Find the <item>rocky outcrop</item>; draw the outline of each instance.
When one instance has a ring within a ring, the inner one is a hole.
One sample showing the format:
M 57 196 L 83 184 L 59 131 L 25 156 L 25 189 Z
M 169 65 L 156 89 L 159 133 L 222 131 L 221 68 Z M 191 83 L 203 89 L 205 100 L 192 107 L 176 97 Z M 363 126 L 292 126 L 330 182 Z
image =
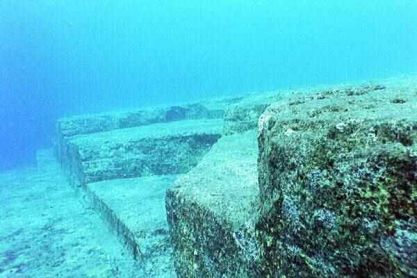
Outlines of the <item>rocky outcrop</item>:
M 133 128 L 121 129 L 105 132 L 76 136 L 71 138 L 68 143 L 69 164 L 70 174 L 74 184 L 79 185 L 104 180 L 155 175 L 165 175 L 185 173 L 195 166 L 198 162 L 210 148 L 220 137 L 223 121 L 216 120 L 199 120 L 179 121 L 163 124 L 157 124 Z
M 176 272 L 179 277 L 257 277 L 256 269 L 260 250 L 254 234 L 254 218 L 258 199 L 258 188 L 256 168 L 257 153 L 256 132 L 252 131 L 248 133 L 223 137 L 191 172 L 179 178 L 172 188 L 168 190 L 166 199 L 167 215 L 174 252 L 174 257 Z
M 388 83 L 355 87 L 347 87 L 325 90 L 317 94 L 303 96 L 269 107 L 260 120 L 259 151 L 259 177 L 261 214 L 257 226 L 263 254 L 261 259 L 266 267 L 262 275 L 294 277 L 417 277 L 417 83 Z
M 167 194 L 167 211 L 177 273 L 182 277 L 353 277 L 415 277 L 417 273 L 417 151 L 415 141 L 417 137 L 417 83 L 395 80 L 378 84 L 358 85 L 300 91 L 283 95 L 263 113 L 259 121 L 258 148 L 258 172 L 253 169 L 257 153 L 253 123 L 264 106 L 244 105 L 226 112 L 226 133 L 235 135 L 222 137 L 198 166 L 177 181 Z M 227 113 L 244 116 L 228 118 Z M 257 96 L 266 101 L 268 96 Z M 252 180 L 259 178 L 259 184 Z

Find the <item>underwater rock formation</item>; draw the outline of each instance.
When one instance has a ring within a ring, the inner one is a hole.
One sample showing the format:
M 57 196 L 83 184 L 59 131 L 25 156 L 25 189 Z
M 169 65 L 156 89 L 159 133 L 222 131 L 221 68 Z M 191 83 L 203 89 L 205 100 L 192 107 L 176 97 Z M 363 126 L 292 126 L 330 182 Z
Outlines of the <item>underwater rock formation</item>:
M 149 125 L 140 127 L 123 129 L 72 137 L 68 143 L 69 167 L 72 180 L 76 185 L 83 185 L 87 183 L 110 179 L 125 178 L 154 175 L 165 175 L 185 173 L 194 167 L 215 142 L 221 137 L 223 120 L 200 120 L 178 121 L 169 123 Z
M 224 111 L 229 104 L 237 102 L 240 98 L 205 101 L 200 104 L 173 106 L 162 108 L 151 108 L 139 111 L 80 116 L 62 119 L 58 121 L 56 154 L 63 168 L 69 173 L 71 182 L 76 185 L 82 185 L 91 206 L 99 213 L 137 261 L 141 269 L 139 276 L 156 277 L 163 275 L 169 277 L 175 276 L 171 255 L 172 250 L 169 238 L 165 207 L 165 191 L 176 180 L 176 174 L 186 173 L 198 163 L 222 134 Z
M 414 84 L 386 84 L 327 90 L 315 95 L 301 97 L 269 107 L 260 120 L 259 151 L 259 177 L 261 213 L 257 226 L 259 239 L 262 244 L 262 260 L 265 266 L 263 274 L 273 277 L 284 275 L 288 277 L 395 277 L 417 277 L 417 88 Z
M 60 121 L 58 155 L 77 186 L 82 184 L 93 204 L 137 259 L 152 273 L 171 273 L 173 268 L 169 253 L 173 251 L 172 258 L 176 273 L 180 277 L 417 277 L 417 80 L 405 79 L 372 84 L 263 93 L 240 98 L 159 109 L 150 109 L 145 113 L 120 116 L 89 116 Z M 166 225 L 163 205 L 166 188 Z M 150 223 L 141 216 L 149 210 Z M 170 244 L 166 228 L 169 227 Z
M 173 107 L 166 115 L 168 122 L 144 125 L 139 127 L 115 129 L 108 131 L 77 135 L 67 138 L 65 158 L 71 182 L 75 185 L 81 185 L 87 194 L 89 202 L 94 209 L 102 216 L 112 230 L 141 266 L 142 272 L 148 276 L 153 277 L 163 275 L 170 277 L 175 276 L 171 255 L 171 247 L 165 209 L 165 191 L 176 179 L 175 175 L 185 173 L 195 166 L 221 136 L 223 124 L 222 119 L 181 120 L 185 112 L 183 108 Z
M 168 191 L 166 199 L 167 215 L 174 252 L 173 256 L 177 275 L 181 277 L 256 277 L 255 267 L 260 250 L 253 233 L 254 227 L 254 218 L 258 201 L 258 186 L 256 166 L 257 155 L 256 132 L 250 131 L 240 135 L 226 136 L 220 139 L 203 159 L 200 164 L 187 174 L 180 177 Z
M 116 112 L 75 116 L 62 118 L 57 121 L 56 128 L 56 153 L 58 158 L 63 165 L 67 166 L 66 158 L 68 157 L 68 143 L 71 138 L 78 135 L 88 134 L 148 125 L 159 123 L 165 123 L 182 120 L 201 119 L 208 119 L 223 118 L 224 111 L 229 104 L 239 101 L 241 98 L 233 98 L 231 99 L 224 99 L 209 101 L 201 103 L 162 107 L 149 108 L 135 111 Z
M 235 135 L 224 136 L 217 142 L 197 167 L 177 180 L 174 187 L 168 190 L 166 201 L 176 272 L 181 277 L 359 277 L 415 277 L 417 273 L 417 153 L 415 141 L 417 137 L 417 83 L 392 81 L 380 85 L 344 86 L 287 93 L 275 98 L 268 94 L 256 97 L 261 105 L 245 104 L 246 100 L 232 106 L 226 113 L 225 133 Z M 264 112 L 259 120 L 258 149 L 256 145 L 254 121 L 271 98 L 277 100 Z M 254 170 L 259 148 L 258 171 Z

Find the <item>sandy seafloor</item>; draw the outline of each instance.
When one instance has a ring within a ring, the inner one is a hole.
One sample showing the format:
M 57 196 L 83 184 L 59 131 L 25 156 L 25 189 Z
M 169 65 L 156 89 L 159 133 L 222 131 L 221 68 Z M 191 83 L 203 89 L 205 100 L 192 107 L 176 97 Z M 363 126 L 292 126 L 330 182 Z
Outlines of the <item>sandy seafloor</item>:
M 0 277 L 131 277 L 149 277 L 127 252 L 98 215 L 90 208 L 80 192 L 68 185 L 67 180 L 60 170 L 59 165 L 47 156 L 39 163 L 38 168 L 28 168 L 0 173 Z

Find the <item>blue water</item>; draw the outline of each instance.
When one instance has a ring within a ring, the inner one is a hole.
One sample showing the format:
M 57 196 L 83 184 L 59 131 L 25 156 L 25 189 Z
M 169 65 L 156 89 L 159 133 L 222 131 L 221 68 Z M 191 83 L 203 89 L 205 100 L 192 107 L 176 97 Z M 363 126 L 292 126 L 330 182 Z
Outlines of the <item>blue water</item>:
M 72 114 L 174 102 L 254 91 L 377 78 L 417 72 L 417 0 L 355 0 L 333 1 L 290 0 L 227 1 L 163 0 L 126 1 L 87 0 L 57 1 L 49 0 L 1 0 L 0 8 L 0 170 L 31 162 L 35 149 L 51 144 L 54 122 L 57 117 Z

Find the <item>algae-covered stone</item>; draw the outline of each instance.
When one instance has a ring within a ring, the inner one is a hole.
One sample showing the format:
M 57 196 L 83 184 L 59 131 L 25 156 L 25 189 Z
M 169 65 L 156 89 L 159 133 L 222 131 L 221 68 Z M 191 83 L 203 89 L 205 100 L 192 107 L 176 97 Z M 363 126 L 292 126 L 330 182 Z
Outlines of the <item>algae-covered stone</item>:
M 157 124 L 133 128 L 120 129 L 111 131 L 73 137 L 69 142 L 69 157 L 70 173 L 75 184 L 82 185 L 92 182 L 110 179 L 157 175 L 164 175 L 185 173 L 194 167 L 215 142 L 220 139 L 223 121 L 215 119 L 213 120 L 200 120 L 176 121 L 171 123 Z
M 258 201 L 258 189 L 256 165 L 257 161 L 257 154 L 256 131 L 242 134 L 222 137 L 198 165 L 186 175 L 179 178 L 174 185 L 167 193 L 166 204 L 172 244 L 174 249 L 174 260 L 177 273 L 180 277 L 257 277 L 257 261 L 259 257 L 259 246 L 255 238 L 254 225 L 254 218 Z
M 402 81 L 326 90 L 318 94 L 307 95 L 269 107 L 260 120 L 259 151 L 259 180 L 262 214 L 257 226 L 263 251 L 262 259 L 266 268 L 262 275 L 296 277 L 337 277 L 342 276 L 365 277 L 417 277 L 417 90 L 416 81 Z

